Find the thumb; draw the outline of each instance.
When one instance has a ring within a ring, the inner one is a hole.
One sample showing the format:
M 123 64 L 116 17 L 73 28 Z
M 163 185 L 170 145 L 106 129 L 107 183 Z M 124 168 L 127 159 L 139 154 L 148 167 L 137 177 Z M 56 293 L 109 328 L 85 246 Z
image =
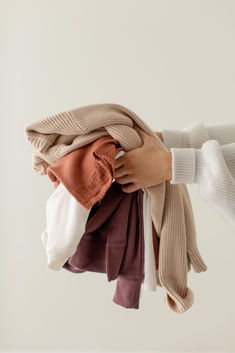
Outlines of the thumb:
M 136 125 L 134 128 L 138 133 L 140 136 L 143 142 L 143 143 L 150 138 L 150 136 L 138 126 Z

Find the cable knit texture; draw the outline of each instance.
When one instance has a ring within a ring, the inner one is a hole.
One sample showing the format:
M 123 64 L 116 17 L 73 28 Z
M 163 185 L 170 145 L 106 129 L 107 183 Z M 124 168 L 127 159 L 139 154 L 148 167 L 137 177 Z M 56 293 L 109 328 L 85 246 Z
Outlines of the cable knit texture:
M 69 152 L 91 142 L 100 137 L 109 134 L 118 141 L 125 151 L 129 151 L 141 147 L 143 143 L 141 138 L 134 127 L 134 122 L 144 131 L 155 139 L 164 150 L 168 150 L 151 128 L 131 110 L 123 106 L 116 104 L 106 103 L 108 104 L 96 104 L 80 107 L 44 118 L 26 126 L 25 131 L 26 138 L 33 148 L 33 167 L 36 172 L 42 175 L 46 173 L 46 168 Z M 199 272 L 206 271 L 207 267 L 200 254 L 197 246 L 195 225 L 192 207 L 187 188 L 185 184 L 171 185 L 168 180 L 160 184 L 145 188 L 150 198 L 150 212 L 156 232 L 160 238 L 159 257 L 159 280 L 162 286 L 166 291 L 166 299 L 171 309 L 178 313 L 184 312 L 192 306 L 194 299 L 193 291 L 187 286 L 187 276 L 192 264 L 194 271 Z

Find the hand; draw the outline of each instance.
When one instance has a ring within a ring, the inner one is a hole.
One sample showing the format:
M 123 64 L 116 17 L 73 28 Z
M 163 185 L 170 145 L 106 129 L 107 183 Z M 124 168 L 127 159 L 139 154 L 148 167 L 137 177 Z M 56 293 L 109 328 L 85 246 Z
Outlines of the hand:
M 144 143 L 141 147 L 127 152 L 123 155 L 115 159 L 115 164 L 114 177 L 118 183 L 122 184 L 122 190 L 125 192 L 133 192 L 142 188 L 159 184 L 167 180 L 172 179 L 172 156 L 171 152 L 165 151 L 158 143 L 155 139 L 136 126 L 135 128 Z M 130 185 L 124 185 L 130 183 Z

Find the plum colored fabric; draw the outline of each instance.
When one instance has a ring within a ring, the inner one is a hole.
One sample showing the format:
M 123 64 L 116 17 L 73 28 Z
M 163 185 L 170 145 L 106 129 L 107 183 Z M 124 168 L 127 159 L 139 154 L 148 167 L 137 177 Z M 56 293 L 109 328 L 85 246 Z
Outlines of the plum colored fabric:
M 115 292 L 113 298 L 113 302 L 127 308 L 139 309 L 139 303 L 141 284 L 144 278 L 144 244 L 143 221 L 143 191 L 140 189 L 131 193 L 126 193 L 122 191 L 120 184 L 114 181 L 106 193 L 102 200 L 93 205 L 90 211 L 87 222 L 85 232 L 81 239 L 76 251 L 68 260 L 63 267 L 68 270 L 75 273 L 80 273 L 86 271 L 105 273 L 107 274 L 107 280 L 110 281 L 117 279 Z

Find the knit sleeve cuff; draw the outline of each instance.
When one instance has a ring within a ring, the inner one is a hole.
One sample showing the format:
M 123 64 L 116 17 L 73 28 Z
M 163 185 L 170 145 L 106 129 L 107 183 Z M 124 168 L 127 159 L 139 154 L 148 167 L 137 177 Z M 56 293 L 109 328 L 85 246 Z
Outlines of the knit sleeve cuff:
M 171 148 L 170 151 L 172 154 L 172 178 L 170 181 L 171 184 L 188 183 L 190 184 L 195 182 L 195 149 L 193 148 Z

